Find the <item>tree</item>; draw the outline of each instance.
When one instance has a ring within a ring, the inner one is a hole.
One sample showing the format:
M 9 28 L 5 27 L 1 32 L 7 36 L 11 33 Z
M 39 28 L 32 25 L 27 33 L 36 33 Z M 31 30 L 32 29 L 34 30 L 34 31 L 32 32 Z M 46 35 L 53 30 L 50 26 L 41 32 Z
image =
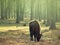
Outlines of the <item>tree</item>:
M 34 0 L 31 0 L 31 4 L 30 2 L 31 6 L 31 13 L 30 20 L 33 20 L 33 12 L 34 4 Z
M 57 0 L 53 1 L 55 0 L 51 0 L 51 15 L 50 22 L 51 20 L 50 24 L 50 28 L 48 29 L 56 29 L 56 24 L 55 26 L 56 21 L 55 17 L 56 19 L 56 13 L 55 15 L 56 11 L 55 13 L 56 10 L 55 5 L 56 7 L 55 2 Z
M 1 19 L 4 19 L 4 0 L 1 0 Z
M 24 17 L 25 9 L 25 0 L 21 0 L 20 3 L 20 21 L 23 21 Z
M 16 19 L 16 23 L 19 23 L 20 20 L 18 19 L 20 18 L 19 15 L 19 1 L 16 2 L 17 6 L 16 12 L 17 18 Z

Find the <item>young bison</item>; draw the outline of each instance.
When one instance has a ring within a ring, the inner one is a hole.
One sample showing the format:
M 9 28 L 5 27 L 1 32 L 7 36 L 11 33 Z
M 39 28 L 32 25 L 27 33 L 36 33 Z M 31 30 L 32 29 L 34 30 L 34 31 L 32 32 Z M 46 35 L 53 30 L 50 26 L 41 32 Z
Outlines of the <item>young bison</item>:
M 30 35 L 31 41 L 33 41 L 33 35 L 34 37 L 34 41 L 39 41 L 42 35 L 41 33 L 40 35 L 40 27 L 37 21 L 33 21 L 29 23 Z

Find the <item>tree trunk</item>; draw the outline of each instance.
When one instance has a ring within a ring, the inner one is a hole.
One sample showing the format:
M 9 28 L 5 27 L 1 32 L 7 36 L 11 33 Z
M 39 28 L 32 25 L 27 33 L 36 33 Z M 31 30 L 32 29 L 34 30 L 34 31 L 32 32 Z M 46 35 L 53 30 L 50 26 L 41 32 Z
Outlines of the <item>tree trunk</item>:
M 51 20 L 50 27 L 49 29 L 56 29 L 55 21 Z

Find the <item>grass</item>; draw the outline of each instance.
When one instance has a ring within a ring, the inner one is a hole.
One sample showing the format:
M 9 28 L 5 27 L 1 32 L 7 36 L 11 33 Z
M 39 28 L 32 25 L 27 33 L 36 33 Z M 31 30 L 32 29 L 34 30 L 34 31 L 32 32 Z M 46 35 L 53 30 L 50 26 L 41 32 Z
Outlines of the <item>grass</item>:
M 13 26 L 0 26 L 0 45 L 60 45 L 59 35 L 60 37 L 59 33 L 60 35 L 60 30 L 59 29 L 53 30 L 49 30 L 49 27 L 41 26 L 41 32 L 43 35 L 40 42 L 38 42 L 30 41 L 29 31 L 29 27 L 27 26 L 20 26 L 16 27 L 15 25 Z M 59 27 L 58 24 L 57 27 Z
M 16 35 L 15 33 L 17 33 L 12 31 L 16 31 L 19 30 L 20 32 L 19 33 L 21 33 L 22 32 L 23 34 L 26 34 L 26 35 L 29 34 L 29 27 L 28 26 L 20 26 L 20 27 L 16 27 L 16 26 L 9 26 L 7 27 L 8 26 L 0 27 L 0 31 L 2 31 L 2 32 L 0 32 L 0 36 L 1 34 L 6 34 L 6 32 L 8 32 L 7 34 L 10 34 L 12 35 L 15 34 Z M 49 30 L 49 27 L 41 27 L 41 33 L 45 36 L 43 36 L 43 39 L 44 37 L 48 37 L 49 38 L 50 37 L 51 38 L 53 33 L 59 35 L 57 34 L 59 32 L 59 30 Z M 9 31 L 11 31 L 10 33 Z M 57 31 L 58 31 L 58 32 Z M 4 33 L 3 32 L 4 32 Z M 56 32 L 57 32 L 57 33 Z M 53 37 L 54 37 L 54 36 Z

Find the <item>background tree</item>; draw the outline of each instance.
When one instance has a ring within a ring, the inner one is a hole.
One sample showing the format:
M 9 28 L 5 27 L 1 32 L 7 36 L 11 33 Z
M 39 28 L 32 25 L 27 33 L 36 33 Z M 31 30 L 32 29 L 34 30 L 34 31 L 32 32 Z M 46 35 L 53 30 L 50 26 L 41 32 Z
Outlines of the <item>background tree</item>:
M 1 0 L 1 19 L 4 19 L 4 0 Z
M 30 2 L 31 6 L 31 14 L 30 18 L 32 21 L 34 16 L 32 15 L 34 15 L 33 12 L 34 4 L 34 0 L 31 0 L 31 4 Z
M 19 23 L 20 22 L 19 17 L 20 19 L 19 10 L 19 1 L 16 2 L 17 6 L 16 13 L 17 16 L 16 23 Z

